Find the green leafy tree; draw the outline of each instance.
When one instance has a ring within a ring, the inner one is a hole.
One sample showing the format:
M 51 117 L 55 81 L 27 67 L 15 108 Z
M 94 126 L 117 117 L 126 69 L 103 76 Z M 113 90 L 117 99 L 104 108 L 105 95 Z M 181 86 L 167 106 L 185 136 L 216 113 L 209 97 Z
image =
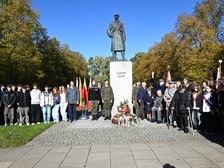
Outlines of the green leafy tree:
M 88 66 L 89 74 L 91 78 L 97 81 L 101 81 L 102 82 L 107 79 L 109 79 L 109 68 L 111 57 L 96 56 L 95 58 L 91 57 L 88 62 Z
M 27 0 L 1 0 L 0 3 L 0 70 L 0 78 L 3 83 L 15 83 L 30 84 L 37 81 L 41 86 L 47 84 L 55 86 L 68 83 L 69 80 L 74 80 L 75 76 L 87 77 L 87 63 L 83 56 L 78 52 L 71 51 L 67 45 L 63 45 L 55 38 L 51 38 L 47 36 L 47 30 L 43 28 L 38 20 L 38 14 L 31 9 L 31 1 Z
M 1 79 L 7 83 L 12 82 L 18 83 L 19 82 L 28 83 L 30 78 L 37 78 L 40 72 L 35 69 L 39 69 L 40 63 L 40 54 L 37 49 L 33 42 L 32 36 L 34 31 L 34 26 L 36 22 L 38 16 L 35 12 L 31 10 L 30 6 L 23 0 L 12 0 L 11 2 L 4 5 L 3 6 L 0 11 L 0 23 L 1 27 L 0 40 L 1 51 L 0 55 L 1 59 L 0 64 L 0 71 Z M 26 66 L 31 65 L 33 66 Z

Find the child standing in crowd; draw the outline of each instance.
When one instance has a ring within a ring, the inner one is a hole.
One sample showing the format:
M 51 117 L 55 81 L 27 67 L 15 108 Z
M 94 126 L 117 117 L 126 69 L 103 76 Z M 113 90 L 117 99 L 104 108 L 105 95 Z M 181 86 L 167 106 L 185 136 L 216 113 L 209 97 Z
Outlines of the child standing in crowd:
M 11 85 L 7 85 L 7 90 L 3 95 L 4 112 L 4 116 L 5 126 L 9 125 L 8 124 L 8 117 L 10 120 L 10 125 L 13 125 L 14 115 L 14 105 L 16 102 L 16 96 L 14 92 L 12 92 L 11 87 Z
M 162 123 L 161 113 L 163 109 L 163 95 L 161 90 L 158 90 L 157 93 L 157 97 L 155 99 L 154 104 L 152 110 L 152 118 L 151 122 L 155 122 L 157 121 L 157 123 Z M 157 116 L 157 120 L 156 117 L 156 115 Z M 157 111 L 157 115 L 156 114 Z
M 43 119 L 44 123 L 48 123 L 50 122 L 50 118 L 51 108 L 53 105 L 53 99 L 52 94 L 49 90 L 49 87 L 46 85 L 44 89 L 44 92 L 41 93 L 41 98 L 40 103 L 41 109 L 42 107 Z
M 55 86 L 53 89 L 53 102 L 52 115 L 54 122 L 58 123 L 59 121 L 59 114 L 60 102 L 61 100 L 60 95 L 57 88 Z
M 65 121 L 69 120 L 67 118 L 66 108 L 67 110 L 68 103 L 66 99 L 66 88 L 63 86 L 61 86 L 60 99 L 61 97 L 60 106 L 60 111 L 62 116 L 62 120 Z
M 189 132 L 188 125 L 188 118 L 187 118 L 189 113 L 190 107 L 190 103 L 189 99 L 188 94 L 189 93 L 185 92 L 185 87 L 187 86 L 182 85 L 178 87 L 178 90 L 175 94 L 171 103 L 171 109 L 176 110 L 177 115 L 179 115 L 180 122 L 180 126 L 179 130 L 183 130 L 185 134 Z
M 147 89 L 147 93 L 145 94 L 143 99 L 144 99 L 145 108 L 146 116 L 146 117 L 148 121 L 151 121 L 151 111 L 153 106 L 153 102 L 155 98 L 154 97 L 152 94 L 152 89 L 154 88 L 150 87 Z
M 33 85 L 33 88 L 30 93 L 31 99 L 31 121 L 33 126 L 35 123 L 40 124 L 40 114 L 41 116 L 40 112 L 41 114 L 40 107 L 40 103 L 41 91 L 37 88 L 37 84 L 35 82 Z
M 30 122 L 29 119 L 29 112 L 30 100 L 30 96 L 29 92 L 26 91 L 26 87 L 24 86 L 22 86 L 22 91 L 18 92 L 17 102 L 18 108 L 18 112 L 20 117 L 20 121 L 19 126 L 22 126 L 24 123 L 24 119 L 25 121 L 28 126 Z
M 200 89 L 200 85 L 196 84 L 194 88 L 194 90 L 191 96 L 191 101 L 192 113 L 193 129 L 195 130 L 199 129 L 197 128 L 201 125 L 201 121 L 202 105 L 202 94 Z

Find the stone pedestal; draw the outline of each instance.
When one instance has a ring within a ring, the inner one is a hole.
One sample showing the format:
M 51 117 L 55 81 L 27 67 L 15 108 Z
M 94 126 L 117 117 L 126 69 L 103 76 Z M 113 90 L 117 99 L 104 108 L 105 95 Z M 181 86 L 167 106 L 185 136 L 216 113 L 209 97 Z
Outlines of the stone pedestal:
M 129 104 L 129 106 L 132 110 L 132 62 L 111 62 L 110 65 L 110 84 L 113 89 L 114 95 L 114 104 L 112 110 L 112 117 L 116 112 L 117 114 L 117 106 L 119 106 L 121 101 L 128 100 Z

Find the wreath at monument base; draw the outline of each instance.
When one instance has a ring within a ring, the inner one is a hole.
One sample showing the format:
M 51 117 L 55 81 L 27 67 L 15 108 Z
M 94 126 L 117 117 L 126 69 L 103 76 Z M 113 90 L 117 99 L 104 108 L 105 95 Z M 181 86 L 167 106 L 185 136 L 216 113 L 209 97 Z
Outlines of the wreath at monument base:
M 111 121 L 112 121 L 113 124 L 124 126 L 134 126 L 138 124 L 140 120 L 139 119 L 135 114 L 131 114 L 131 110 L 128 104 L 128 100 L 124 100 L 122 103 L 121 101 L 119 106 L 117 106 L 117 108 L 118 112 L 113 116 Z

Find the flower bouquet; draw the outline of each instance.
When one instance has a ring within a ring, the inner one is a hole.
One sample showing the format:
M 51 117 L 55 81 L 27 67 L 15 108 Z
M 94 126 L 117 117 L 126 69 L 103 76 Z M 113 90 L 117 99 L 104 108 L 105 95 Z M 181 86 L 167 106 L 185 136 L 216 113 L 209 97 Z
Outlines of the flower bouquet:
M 117 106 L 118 112 L 113 116 L 111 121 L 112 121 L 113 124 L 124 126 L 137 125 L 139 121 L 139 119 L 135 114 L 131 114 L 131 110 L 128 104 L 128 100 L 123 100 L 125 101 L 121 102 L 119 106 Z

